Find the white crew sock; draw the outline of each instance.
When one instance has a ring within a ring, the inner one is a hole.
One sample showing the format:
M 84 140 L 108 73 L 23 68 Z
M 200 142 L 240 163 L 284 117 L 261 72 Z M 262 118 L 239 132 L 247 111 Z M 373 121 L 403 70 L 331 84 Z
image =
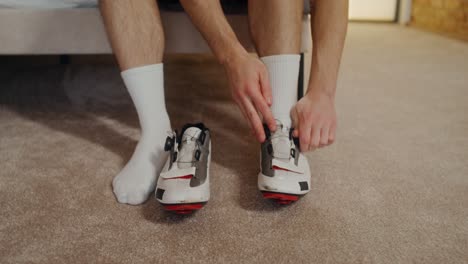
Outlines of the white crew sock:
M 270 84 L 272 89 L 272 97 L 273 97 L 271 109 L 274 118 L 280 121 L 284 126 L 291 127 L 291 123 L 290 111 L 297 101 L 298 91 L 297 87 L 298 85 L 298 80 L 300 59 L 300 55 L 296 54 L 286 54 L 284 55 L 275 55 L 263 57 L 260 58 L 266 66 L 268 71 Z
M 167 155 L 164 151 L 164 145 L 167 134 L 167 132 L 171 130 L 170 121 L 166 110 L 164 94 L 163 63 L 133 68 L 122 72 L 121 74 L 125 84 L 135 105 L 138 115 L 141 128 L 141 137 L 130 160 L 119 174 L 113 179 L 113 188 L 115 196 L 120 203 L 137 204 L 143 203 L 153 191 L 155 187 L 157 175 L 167 159 Z

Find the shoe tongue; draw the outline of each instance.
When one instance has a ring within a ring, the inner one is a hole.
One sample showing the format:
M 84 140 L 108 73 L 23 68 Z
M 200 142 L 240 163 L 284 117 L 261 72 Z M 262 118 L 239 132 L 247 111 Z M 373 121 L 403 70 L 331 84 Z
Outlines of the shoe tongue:
M 190 127 L 185 130 L 183 135 L 182 136 L 181 148 L 179 152 L 178 165 L 179 168 L 188 168 L 192 166 L 192 163 L 194 159 L 194 152 L 196 148 L 196 139 L 199 137 L 202 130 L 196 127 Z
M 274 132 L 271 138 L 272 145 L 273 149 L 274 157 L 283 160 L 289 160 L 290 156 L 290 151 L 291 145 L 289 137 L 289 133 L 286 131 L 281 130 L 283 129 L 278 128 L 278 130 Z
M 200 135 L 201 131 L 202 130 L 196 127 L 190 127 L 185 130 L 183 135 L 182 138 L 183 142 L 185 140 L 195 140 Z

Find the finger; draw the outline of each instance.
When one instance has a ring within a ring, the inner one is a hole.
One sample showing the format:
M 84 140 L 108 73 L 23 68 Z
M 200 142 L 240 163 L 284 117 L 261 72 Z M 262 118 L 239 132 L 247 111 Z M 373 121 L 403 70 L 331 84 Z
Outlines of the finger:
M 292 127 L 294 127 L 293 135 L 294 137 L 298 137 L 299 135 L 299 129 L 298 131 L 299 124 L 298 120 L 299 122 L 298 114 L 296 106 L 297 107 L 296 105 L 291 109 L 290 114 L 292 123 Z
M 298 128 L 295 128 L 293 131 L 293 137 L 298 138 L 299 136 L 299 132 Z
M 268 72 L 265 69 L 262 74 L 260 76 L 260 81 L 261 91 L 264 98 L 268 105 L 269 106 L 273 105 L 272 104 L 272 97 L 271 86 L 269 80 Z
M 307 152 L 309 149 L 310 142 L 311 136 L 310 138 L 311 132 L 311 123 L 306 121 L 305 119 L 301 119 L 298 124 L 299 126 L 298 128 L 301 152 Z
M 242 114 L 245 118 L 247 121 L 247 125 L 249 126 L 250 130 L 251 133 L 255 136 L 256 136 L 255 134 L 255 130 L 253 128 L 251 122 L 250 124 L 249 116 L 247 114 L 243 105 L 239 105 L 239 109 L 241 110 Z
M 293 133 L 293 137 L 298 138 L 299 136 L 299 128 L 298 115 L 296 107 L 296 105 L 291 109 L 290 113 L 292 124 L 293 129 L 294 127 Z
M 234 99 L 237 104 L 238 107 L 244 117 L 248 122 L 247 122 L 249 129 L 250 127 L 251 133 L 255 135 L 255 131 L 252 126 L 249 119 L 246 111 L 244 106 L 241 101 L 235 98 L 236 99 Z
M 332 124 L 332 126 L 330 128 L 328 140 L 329 143 L 327 144 L 333 144 L 334 140 L 335 142 L 336 136 L 336 124 Z
M 256 109 L 262 114 L 264 121 L 268 126 L 271 131 L 275 131 L 276 129 L 276 123 L 270 108 L 269 107 L 262 96 L 260 94 L 256 94 L 258 95 L 252 98 Z
M 265 139 L 265 135 L 264 131 L 263 126 L 258 113 L 254 107 L 251 101 L 247 98 L 246 97 L 243 101 L 244 108 L 245 106 L 246 113 L 254 131 L 258 140 L 258 141 L 263 142 Z
M 322 128 L 320 132 L 320 145 L 319 147 L 327 146 L 329 141 L 329 126 L 327 125 Z
M 320 141 L 320 128 L 317 128 L 320 126 L 316 126 L 311 129 L 311 135 L 310 146 L 309 146 L 312 151 L 319 147 Z

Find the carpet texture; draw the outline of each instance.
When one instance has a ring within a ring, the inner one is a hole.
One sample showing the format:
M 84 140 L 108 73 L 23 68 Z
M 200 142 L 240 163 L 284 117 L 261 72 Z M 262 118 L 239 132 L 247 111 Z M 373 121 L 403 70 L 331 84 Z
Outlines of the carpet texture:
M 256 188 L 256 175 L 258 171 L 259 144 L 249 135 L 248 128 L 236 106 L 231 102 L 223 71 L 212 58 L 205 56 L 169 56 L 166 65 L 166 81 L 168 105 L 174 127 L 189 121 L 203 121 L 211 128 L 213 135 L 212 198 L 205 208 L 191 217 L 180 217 L 163 212 L 153 197 L 140 207 L 117 204 L 111 189 L 111 181 L 130 157 L 139 135 L 137 116 L 115 66 L 78 65 L 37 67 L 32 66 L 12 67 L 3 65 L 0 74 L 0 211 L 0 263 L 468 263 L 468 44 L 415 30 L 386 24 L 351 24 L 348 35 L 337 96 L 339 127 L 336 143 L 331 147 L 308 154 L 313 174 L 311 192 L 297 203 L 286 207 L 279 207 L 262 199 Z

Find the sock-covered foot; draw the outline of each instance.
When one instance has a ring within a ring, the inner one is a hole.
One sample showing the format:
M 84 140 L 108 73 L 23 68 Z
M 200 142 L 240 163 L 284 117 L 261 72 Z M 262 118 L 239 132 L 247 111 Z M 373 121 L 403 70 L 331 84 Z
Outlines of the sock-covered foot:
M 163 166 L 167 158 L 167 152 L 164 151 L 164 144 L 166 136 L 171 129 L 169 122 L 167 120 L 164 125 L 162 123 L 160 131 L 155 132 L 150 135 L 144 135 L 140 140 L 130 160 L 119 174 L 113 179 L 113 188 L 115 196 L 120 203 L 125 203 L 135 205 L 140 204 L 146 201 L 151 193 L 154 191 L 157 177 Z
M 138 115 L 142 132 L 141 138 L 130 160 L 119 174 L 113 179 L 113 190 L 117 200 L 121 203 L 126 203 L 135 205 L 143 203 L 154 190 L 157 176 L 161 170 L 168 155 L 164 151 L 164 145 L 166 137 L 171 130 L 169 118 L 166 110 L 164 97 L 163 74 L 163 64 L 155 64 L 146 66 L 134 68 L 122 72 L 122 76 L 136 108 Z

